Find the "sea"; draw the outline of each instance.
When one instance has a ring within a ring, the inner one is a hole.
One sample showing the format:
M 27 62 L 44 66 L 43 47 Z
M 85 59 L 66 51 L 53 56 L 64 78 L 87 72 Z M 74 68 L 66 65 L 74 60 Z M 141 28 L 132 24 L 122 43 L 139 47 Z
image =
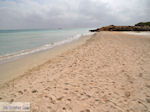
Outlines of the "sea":
M 25 30 L 0 30 L 0 64 L 1 64 L 7 61 L 3 61 L 5 60 L 12 59 L 17 57 L 24 56 L 29 54 L 38 52 L 50 49 L 57 46 L 73 41 L 80 38 L 80 37 L 85 35 L 89 35 L 93 34 L 89 32 L 90 28 L 81 28 L 79 29 L 61 29 L 51 30 L 47 29 Z

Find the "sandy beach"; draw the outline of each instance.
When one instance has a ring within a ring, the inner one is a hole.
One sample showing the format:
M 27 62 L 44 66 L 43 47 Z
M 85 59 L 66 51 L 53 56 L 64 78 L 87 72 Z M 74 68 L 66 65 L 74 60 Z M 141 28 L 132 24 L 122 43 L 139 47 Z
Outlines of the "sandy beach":
M 25 74 L 25 73 L 33 68 L 37 67 L 37 66 L 41 65 L 51 59 L 52 59 L 58 55 L 62 54 L 64 52 L 77 47 L 78 46 L 83 44 L 87 41 L 86 40 L 90 38 L 90 35 L 86 35 L 88 36 L 81 36 L 83 37 L 72 41 L 68 43 L 65 43 L 61 45 L 59 45 L 53 48 L 38 52 L 31 54 L 26 55 L 14 58 L 15 59 L 6 60 L 5 62 L 5 59 L 3 64 L 0 63 L 0 87 L 4 85 L 3 84 L 9 81 L 17 78 Z
M 133 35 L 125 33 L 117 32 L 100 32 L 95 34 L 89 39 L 85 42 L 71 49 L 66 50 L 60 54 L 50 59 L 46 63 L 32 69 L 24 73 L 24 75 L 14 80 L 9 82 L 0 88 L 0 102 L 4 101 L 13 102 L 31 102 L 31 112 L 150 112 L 150 35 Z

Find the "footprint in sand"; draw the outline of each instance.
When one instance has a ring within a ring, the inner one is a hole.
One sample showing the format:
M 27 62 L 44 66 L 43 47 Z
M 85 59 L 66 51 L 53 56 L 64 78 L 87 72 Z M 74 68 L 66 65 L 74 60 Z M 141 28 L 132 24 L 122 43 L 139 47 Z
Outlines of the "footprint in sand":
M 82 110 L 79 112 L 90 112 L 90 110 L 88 109 L 84 109 L 86 110 Z

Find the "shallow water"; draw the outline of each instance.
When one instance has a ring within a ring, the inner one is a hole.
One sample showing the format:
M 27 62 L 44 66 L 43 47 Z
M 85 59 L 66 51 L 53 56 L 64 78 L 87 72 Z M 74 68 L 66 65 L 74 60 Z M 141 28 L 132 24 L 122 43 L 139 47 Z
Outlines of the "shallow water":
M 0 30 L 0 60 L 2 60 L 5 58 L 12 57 L 29 54 L 30 53 L 38 52 L 39 51 L 48 49 L 58 45 L 66 43 L 78 38 L 83 35 L 89 33 L 89 28 L 85 28 L 83 29 L 73 29 L 55 30 Z

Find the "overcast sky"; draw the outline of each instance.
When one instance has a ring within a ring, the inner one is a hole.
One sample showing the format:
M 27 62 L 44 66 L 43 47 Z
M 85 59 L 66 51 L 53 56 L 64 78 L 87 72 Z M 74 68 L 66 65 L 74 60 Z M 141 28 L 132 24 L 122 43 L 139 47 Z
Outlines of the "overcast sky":
M 114 24 L 115 25 L 133 25 L 138 22 L 145 21 L 150 21 L 150 0 L 0 0 L 0 29 L 34 29 L 41 28 L 70 28 L 91 27 L 98 27 L 106 25 Z

